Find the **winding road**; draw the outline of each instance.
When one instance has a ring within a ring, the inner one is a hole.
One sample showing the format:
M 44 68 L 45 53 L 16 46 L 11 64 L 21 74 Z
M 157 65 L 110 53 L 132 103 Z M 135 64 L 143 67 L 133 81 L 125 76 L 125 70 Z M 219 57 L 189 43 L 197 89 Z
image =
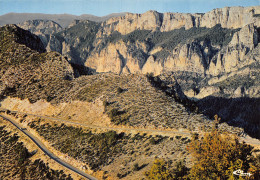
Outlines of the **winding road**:
M 42 151 L 52 159 L 61 165 L 67 168 L 84 177 L 87 179 L 92 180 L 97 180 L 96 178 L 76 168 L 70 164 L 60 159 L 56 156 L 49 150 L 47 148 L 40 140 L 33 135 L 27 130 L 25 129 L 14 120 L 8 117 L 1 114 L 0 115 L 0 116 L 11 123 L 17 128 L 30 138 Z
M 12 111 L 2 108 L 0 108 L 0 112 L 5 112 L 9 111 L 9 113 L 16 113 L 33 116 L 52 120 L 66 123 L 71 124 L 83 126 L 90 128 L 99 129 L 109 130 L 118 131 L 127 131 L 131 133 L 136 134 L 137 132 L 142 133 L 151 133 L 169 135 L 169 136 L 176 135 L 180 135 L 191 136 L 190 132 L 175 131 L 165 130 L 145 129 L 124 128 L 120 127 L 106 127 L 91 125 L 83 124 L 62 119 L 58 118 L 54 118 L 52 117 L 33 114 L 25 113 L 17 111 Z M 60 159 L 52 153 L 35 137 L 29 132 L 25 129 L 21 129 L 23 128 L 14 120 L 1 114 L 0 113 L 0 117 L 2 117 L 10 122 L 14 125 L 31 139 L 32 139 L 35 144 L 41 149 L 52 159 L 53 159 L 60 164 L 65 167 L 73 171 L 86 178 L 91 180 L 95 180 L 97 178 L 95 178 L 90 175 L 85 173 Z M 256 146 L 260 146 L 260 141 L 251 137 L 247 136 L 248 137 L 240 138 L 240 141 L 244 141 L 249 144 Z

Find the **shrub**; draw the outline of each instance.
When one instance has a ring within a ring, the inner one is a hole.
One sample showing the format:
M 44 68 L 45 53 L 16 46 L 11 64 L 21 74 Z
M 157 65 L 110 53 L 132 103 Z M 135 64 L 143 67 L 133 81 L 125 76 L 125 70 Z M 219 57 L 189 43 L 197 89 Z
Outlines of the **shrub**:
M 122 88 L 118 87 L 117 89 L 117 93 L 122 93 L 124 90 Z
M 154 138 L 153 136 L 150 140 L 149 140 L 152 145 L 156 145 L 158 143 Z
M 186 179 L 189 172 L 189 170 L 185 165 L 185 163 L 182 159 L 180 162 L 179 160 L 176 164 L 176 166 L 174 170 L 173 169 L 174 175 L 174 179 Z
M 108 114 L 110 119 L 112 119 L 118 114 L 118 110 L 114 108 L 112 109 L 111 110 Z
M 135 163 L 133 167 L 133 171 L 138 171 L 140 169 L 138 163 Z
M 103 102 L 103 106 L 106 108 L 109 104 L 109 101 L 108 103 L 105 99 Z

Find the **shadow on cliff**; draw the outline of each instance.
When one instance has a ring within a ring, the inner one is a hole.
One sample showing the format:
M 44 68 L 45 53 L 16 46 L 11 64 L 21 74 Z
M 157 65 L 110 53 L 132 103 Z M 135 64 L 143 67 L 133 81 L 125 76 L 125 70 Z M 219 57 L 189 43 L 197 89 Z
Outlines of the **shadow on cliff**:
M 221 122 L 225 122 L 232 126 L 244 128 L 245 133 L 246 133 L 252 137 L 260 139 L 260 98 L 250 98 L 246 97 L 234 98 L 228 98 L 209 96 L 207 97 L 202 99 L 198 101 L 197 102 L 197 107 L 199 108 L 199 112 L 202 113 L 211 119 L 213 119 L 214 114 L 218 114 L 221 118 Z
M 174 98 L 176 102 L 183 104 L 188 111 L 191 112 L 202 114 L 213 120 L 216 114 L 221 118 L 221 122 L 225 122 L 231 126 L 243 128 L 246 134 L 250 135 L 252 137 L 260 139 L 260 98 L 250 98 L 246 97 L 234 98 L 229 98 L 209 96 L 200 100 L 196 101 L 191 100 L 186 97 L 183 93 L 179 84 L 178 84 L 176 80 L 174 86 L 170 87 L 166 85 L 167 83 L 159 78 L 148 74 L 147 77 L 151 85 L 161 90 L 166 93 L 166 95 L 170 96 Z

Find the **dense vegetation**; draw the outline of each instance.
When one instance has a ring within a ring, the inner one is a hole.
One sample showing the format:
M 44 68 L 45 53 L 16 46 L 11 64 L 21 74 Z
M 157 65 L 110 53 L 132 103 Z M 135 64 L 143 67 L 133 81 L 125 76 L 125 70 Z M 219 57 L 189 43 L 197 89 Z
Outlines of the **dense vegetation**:
M 249 172 L 254 174 L 255 178 L 260 176 L 259 167 L 256 167 L 257 160 L 252 156 L 253 147 L 244 143 L 240 143 L 239 140 L 227 135 L 220 134 L 217 130 L 214 130 L 210 133 L 205 135 L 203 139 L 201 137 L 200 139 L 195 135 L 189 145 L 189 150 L 193 157 L 195 163 L 193 167 L 191 168 L 189 176 L 192 179 L 215 179 L 219 178 L 224 180 L 229 179 L 233 177 L 233 172 L 239 169 L 245 172 Z
M 12 134 L 9 130 L 5 130 L 5 126 L 1 126 L 0 129 L 0 167 L 0 179 L 44 179 L 54 180 L 62 179 L 67 180 L 72 179 L 69 175 L 65 174 L 61 169 L 61 171 L 52 169 L 45 163 L 40 159 L 35 160 L 31 162 L 30 157 L 32 156 L 37 152 L 29 152 L 23 144 L 22 142 L 19 142 L 19 136 L 16 134 Z
M 193 166 L 189 169 L 182 163 L 177 163 L 175 168 L 171 168 L 170 163 L 164 160 L 155 160 L 153 165 L 150 170 L 145 173 L 149 179 L 188 179 L 192 180 L 207 179 L 219 179 L 223 180 L 232 179 L 260 179 L 260 156 L 256 157 L 253 156 L 253 147 L 244 143 L 240 143 L 238 139 L 226 134 L 221 134 L 217 129 L 213 129 L 210 133 L 205 134 L 204 137 L 199 138 L 198 134 L 193 134 L 192 140 L 188 145 L 188 149 L 191 154 L 193 158 Z M 232 173 L 237 170 L 242 170 L 243 172 L 252 173 L 250 178 L 241 176 L 239 177 Z M 218 118 L 216 115 L 216 121 Z
M 150 180 L 163 180 L 180 179 L 184 179 L 187 174 L 189 169 L 186 167 L 183 161 L 179 161 L 173 166 L 171 161 L 166 161 L 163 159 L 155 159 L 152 166 L 150 170 L 145 173 L 146 177 Z

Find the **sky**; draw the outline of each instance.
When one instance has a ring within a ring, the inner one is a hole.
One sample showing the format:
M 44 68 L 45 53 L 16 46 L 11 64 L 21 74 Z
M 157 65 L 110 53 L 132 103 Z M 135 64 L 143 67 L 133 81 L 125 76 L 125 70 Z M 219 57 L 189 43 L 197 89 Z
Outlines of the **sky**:
M 159 12 L 171 12 L 194 13 L 202 13 L 207 12 L 215 8 L 220 8 L 228 6 L 260 6 L 260 0 L 0 0 L 0 15 L 12 12 L 21 13 L 34 13 L 57 14 L 72 14 L 77 15 L 86 14 L 90 14 L 98 16 L 104 16 L 113 13 L 126 12 L 139 13 L 143 13 L 149 10 L 155 10 Z

